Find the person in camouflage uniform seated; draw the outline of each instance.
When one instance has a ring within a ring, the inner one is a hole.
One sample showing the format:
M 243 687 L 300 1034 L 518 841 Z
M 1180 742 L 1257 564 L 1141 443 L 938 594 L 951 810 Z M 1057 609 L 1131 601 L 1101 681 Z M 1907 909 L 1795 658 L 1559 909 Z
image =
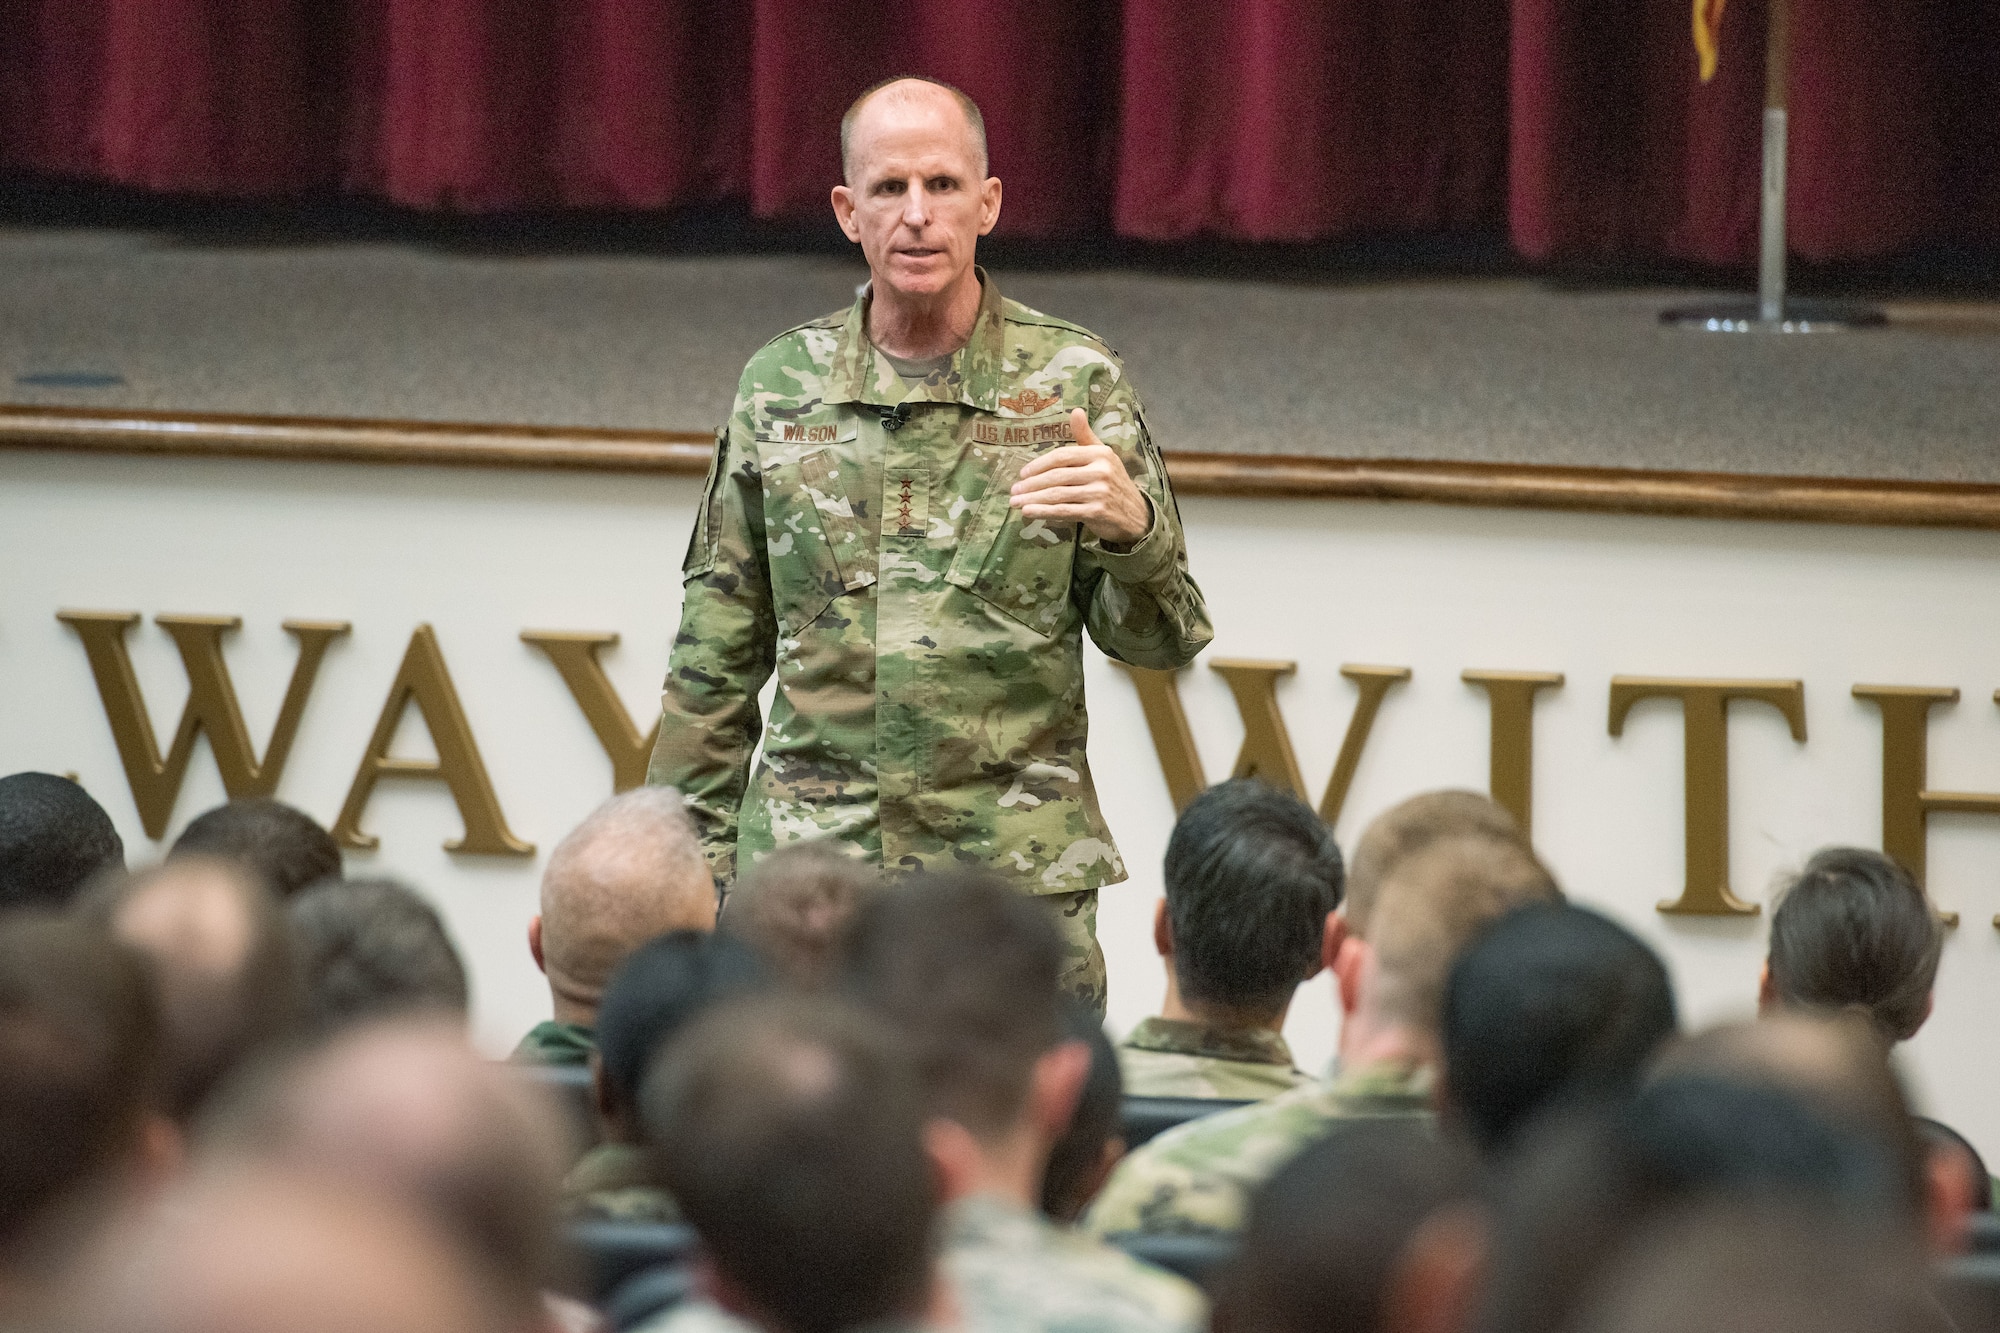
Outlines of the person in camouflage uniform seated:
M 1312 1081 L 1296 1069 L 1281 1031 L 1297 986 L 1320 970 L 1328 921 L 1340 902 L 1344 869 L 1331 829 L 1303 801 L 1254 779 L 1237 779 L 1211 788 L 1191 802 L 1176 825 L 1165 857 L 1165 894 L 1154 917 L 1155 942 L 1168 967 L 1167 993 L 1160 1015 L 1144 1020 L 1125 1039 L 1119 1056 L 1127 1095 L 1257 1100 Z
M 609 980 L 600 1010 L 593 1067 L 595 1099 L 603 1140 L 572 1167 L 563 1185 L 564 1209 L 569 1217 L 669 1223 L 679 1221 L 679 1208 L 659 1181 L 644 1135 L 638 1097 L 652 1056 L 687 1024 L 720 1001 L 761 989 L 767 982 L 766 968 L 749 948 L 731 937 L 679 930 L 647 943 L 629 956 Z
M 527 1032 L 511 1056 L 517 1064 L 586 1065 L 595 1049 L 593 1025 L 606 982 L 620 962 L 643 942 L 675 929 L 711 930 L 717 911 L 715 886 L 683 801 L 671 790 L 650 787 L 615 796 L 595 810 L 551 852 L 541 885 L 540 912 L 528 923 L 529 950 L 550 984 L 554 1016 Z
M 1204 602 L 1188 571 L 1179 513 L 1133 386 L 1115 353 L 1087 330 L 1006 299 L 973 260 L 977 241 L 998 219 L 1002 184 L 987 174 L 982 120 L 969 98 L 930 80 L 898 79 L 862 94 L 842 122 L 844 182 L 832 190 L 835 216 L 868 261 L 871 281 L 852 307 L 782 333 L 749 360 L 716 449 L 684 564 L 684 605 L 668 668 L 649 781 L 678 788 L 690 800 L 718 881 L 773 847 L 817 837 L 849 841 L 894 874 L 973 863 L 1047 899 L 1069 942 L 1068 986 L 1103 1011 L 1103 960 L 1095 940 L 1096 890 L 1127 875 L 1099 808 L 1087 760 L 1082 633 L 1117 661 L 1167 671 L 1187 664 L 1213 637 Z M 760 715 L 758 692 L 775 671 L 778 686 L 768 723 Z
M 1418 797 L 1383 816 L 1381 835 L 1372 827 L 1357 854 L 1347 903 L 1324 937 L 1343 1013 L 1338 1066 L 1327 1079 L 1242 1108 L 1192 1121 L 1162 1134 L 1126 1158 L 1084 1219 L 1086 1229 L 1101 1237 L 1136 1232 L 1235 1232 L 1242 1226 L 1248 1197 L 1272 1172 L 1336 1121 L 1370 1117 L 1430 1117 L 1438 1051 L 1438 1017 L 1447 970 L 1480 929 L 1518 905 L 1562 900 L 1553 879 L 1499 808 L 1468 792 Z

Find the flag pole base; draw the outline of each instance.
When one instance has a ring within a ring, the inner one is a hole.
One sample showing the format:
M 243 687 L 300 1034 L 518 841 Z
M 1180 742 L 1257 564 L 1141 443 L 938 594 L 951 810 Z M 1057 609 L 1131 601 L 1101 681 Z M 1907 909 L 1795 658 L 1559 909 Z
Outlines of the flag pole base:
M 1698 331 L 1728 333 L 1775 333 L 1794 334 L 1840 332 L 1885 326 L 1886 314 L 1876 307 L 1847 302 L 1789 299 L 1784 303 L 1780 319 L 1762 319 L 1759 302 L 1750 300 L 1666 309 L 1659 318 L 1664 325 Z

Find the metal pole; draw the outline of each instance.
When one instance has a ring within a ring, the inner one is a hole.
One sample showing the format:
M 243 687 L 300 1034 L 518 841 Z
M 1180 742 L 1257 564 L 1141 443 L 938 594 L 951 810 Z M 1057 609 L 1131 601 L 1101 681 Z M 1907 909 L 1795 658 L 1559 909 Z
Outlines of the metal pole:
M 1767 0 L 1768 9 L 1766 90 L 1763 126 L 1759 293 L 1759 319 L 1766 323 L 1779 323 L 1785 318 L 1786 246 L 1787 95 L 1789 42 L 1789 0 Z

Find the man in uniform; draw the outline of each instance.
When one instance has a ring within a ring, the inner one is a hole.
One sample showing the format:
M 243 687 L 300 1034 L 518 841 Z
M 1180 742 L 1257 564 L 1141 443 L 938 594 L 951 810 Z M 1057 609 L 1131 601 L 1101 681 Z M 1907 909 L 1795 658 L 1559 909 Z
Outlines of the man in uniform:
M 1004 299 L 973 256 L 1001 209 L 1001 181 L 987 175 L 983 123 L 969 97 L 934 81 L 904 78 L 866 91 L 842 120 L 844 182 L 831 191 L 836 219 L 867 257 L 871 281 L 852 307 L 782 334 L 751 358 L 717 448 L 684 566 L 685 600 L 648 781 L 679 788 L 696 816 L 718 881 L 732 881 L 742 859 L 809 838 L 839 838 L 895 874 L 964 864 L 986 868 L 1047 899 L 1064 927 L 1069 955 L 1064 984 L 1103 1010 L 1103 959 L 1095 940 L 1096 891 L 1127 874 L 1098 808 L 1087 762 L 1081 631 L 1117 660 L 1157 670 L 1186 665 L 1212 637 L 1202 596 L 1190 577 L 1176 505 L 1134 391 L 1115 354 L 1087 331 Z M 779 681 L 768 727 L 759 715 L 758 692 L 775 669 Z

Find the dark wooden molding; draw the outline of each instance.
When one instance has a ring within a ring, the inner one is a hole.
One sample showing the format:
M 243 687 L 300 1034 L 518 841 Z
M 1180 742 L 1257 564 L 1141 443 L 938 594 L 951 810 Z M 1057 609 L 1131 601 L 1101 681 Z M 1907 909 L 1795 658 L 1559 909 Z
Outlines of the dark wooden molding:
M 1166 458 L 1175 486 L 1183 494 L 1278 498 L 1365 499 L 1512 508 L 1881 525 L 2000 529 L 2000 485 L 1412 460 L 1174 452 Z M 112 453 L 700 475 L 710 461 L 709 433 L 185 413 L 0 405 L 0 448 Z

